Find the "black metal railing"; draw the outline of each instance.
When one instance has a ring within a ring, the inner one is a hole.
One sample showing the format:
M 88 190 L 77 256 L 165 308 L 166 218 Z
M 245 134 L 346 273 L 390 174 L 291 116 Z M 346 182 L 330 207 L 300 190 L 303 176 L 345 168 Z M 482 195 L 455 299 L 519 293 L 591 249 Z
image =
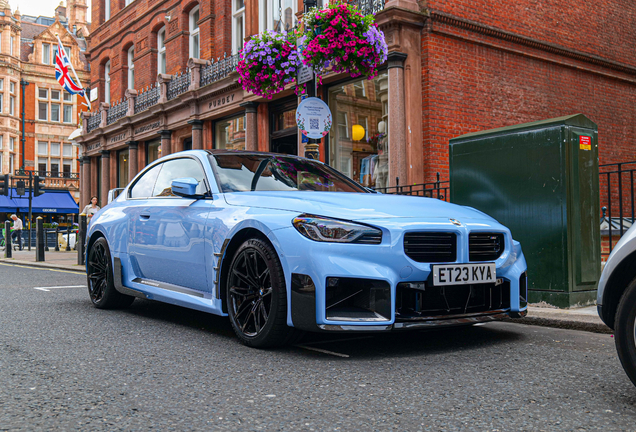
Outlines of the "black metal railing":
M 101 116 L 99 112 L 97 112 L 87 118 L 87 132 L 90 132 L 95 129 L 98 128 L 101 121 Z
M 160 87 L 159 82 L 149 87 L 146 87 L 145 92 L 142 88 L 142 93 L 139 93 L 135 101 L 134 110 L 135 114 L 142 112 L 155 105 L 156 105 L 160 97 Z
M 635 203 L 635 183 L 636 161 L 628 162 L 600 165 L 600 188 L 602 215 L 601 224 L 601 234 L 609 237 L 609 251 L 602 254 L 607 255 L 612 251 L 615 241 L 619 239 L 634 223 L 636 214 L 634 205 Z
M 167 99 L 171 100 L 184 93 L 189 89 L 191 81 L 191 76 L 190 71 L 187 67 L 186 70 L 176 75 L 168 82 L 167 87 Z
M 418 196 L 440 199 L 440 200 L 449 201 L 450 180 L 440 181 L 440 173 L 436 173 L 436 181 L 427 183 L 410 185 L 388 187 L 384 188 L 373 188 L 377 191 L 386 194 L 392 194 Z
M 356 5 L 362 14 L 367 15 L 374 14 L 384 9 L 386 0 L 351 0 L 350 4 Z
M 107 126 L 113 123 L 126 116 L 128 108 L 128 104 L 126 100 L 120 100 L 118 104 L 110 107 L 107 114 Z
M 215 63 L 212 59 L 212 63 L 206 65 L 201 68 L 200 83 L 201 87 L 220 80 L 226 77 L 237 68 L 239 59 L 238 54 L 227 57 L 225 54 L 221 60 L 220 56 Z

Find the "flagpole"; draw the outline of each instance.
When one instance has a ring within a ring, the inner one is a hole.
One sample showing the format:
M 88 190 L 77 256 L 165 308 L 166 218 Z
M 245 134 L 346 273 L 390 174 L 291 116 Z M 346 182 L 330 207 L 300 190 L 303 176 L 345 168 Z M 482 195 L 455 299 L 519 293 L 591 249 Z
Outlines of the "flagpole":
M 78 77 L 75 70 L 71 60 L 69 59 L 69 63 L 74 76 L 78 84 L 81 86 L 81 82 Z M 89 111 L 91 110 L 91 106 L 89 101 L 86 95 L 86 92 L 84 88 L 83 95 L 85 100 Z M 64 47 L 62 43 L 58 33 L 55 34 L 55 35 L 58 41 L 59 46 L 64 51 Z

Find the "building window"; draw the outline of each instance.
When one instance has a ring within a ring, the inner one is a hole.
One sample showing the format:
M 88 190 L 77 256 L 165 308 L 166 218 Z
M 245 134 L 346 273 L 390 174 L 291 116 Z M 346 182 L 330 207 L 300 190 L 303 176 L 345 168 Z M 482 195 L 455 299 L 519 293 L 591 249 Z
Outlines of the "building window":
M 151 141 L 146 144 L 147 148 L 146 149 L 146 165 L 150 164 L 161 157 L 161 143 L 159 139 L 155 141 Z
M 70 144 L 63 144 L 63 157 L 66 158 L 72 158 L 72 145 Z
M 38 98 L 43 99 L 48 99 L 48 89 L 43 89 L 41 87 L 38 91 Z
M 65 91 L 63 93 L 63 98 L 64 102 L 72 102 L 72 95 L 69 93 Z
M 63 164 L 63 177 L 68 178 L 70 178 L 71 170 L 71 166 L 72 166 L 70 161 L 64 161 Z
M 59 157 L 60 155 L 60 143 L 51 143 L 51 145 L 50 152 L 51 156 L 55 156 Z
M 3 87 L 4 79 L 0 79 L 0 91 L 3 91 Z
M 11 94 L 15 94 L 15 82 L 11 81 L 10 82 L 10 92 Z
M 49 120 L 48 119 L 48 103 L 46 102 L 39 102 L 38 105 L 38 120 L 45 121 Z
M 9 151 L 13 152 L 14 151 L 15 137 L 10 137 L 9 147 Z
M 259 5 L 259 26 L 262 31 L 268 30 L 281 31 L 288 31 L 294 26 L 297 21 L 296 17 L 297 7 L 297 2 L 294 0 L 260 0 Z
M 9 173 L 13 175 L 14 173 L 14 156 L 15 155 L 11 154 L 9 156 Z
M 38 175 L 45 176 L 46 176 L 47 168 L 47 163 L 46 161 L 44 162 L 39 162 L 38 165 Z
M 232 0 L 232 54 L 235 54 L 242 50 L 245 37 L 244 21 L 245 15 L 245 4 L 244 0 Z
M 124 188 L 128 184 L 129 164 L 129 149 L 125 149 L 118 152 L 118 168 L 117 175 L 118 187 Z
M 135 0 L 125 0 L 125 6 L 127 6 L 133 2 Z
M 15 105 L 15 98 L 14 96 L 10 96 L 9 113 L 10 115 L 14 115 Z
M 134 45 L 128 49 L 127 57 L 128 71 L 128 88 L 130 89 L 134 89 L 134 78 L 135 80 L 134 73 Z
M 239 115 L 239 116 L 224 120 L 219 121 L 215 123 L 215 135 L 214 148 L 220 149 L 245 150 L 245 118 L 244 114 Z
M 46 142 L 38 142 L 38 156 L 47 156 L 48 154 L 48 143 Z
M 110 61 L 105 62 L 105 93 L 104 98 L 105 103 L 109 103 L 110 101 Z
M 385 71 L 372 80 L 363 80 L 359 79 L 331 87 L 328 95 L 329 105 L 336 121 L 336 127 L 332 129 L 328 136 L 329 144 L 329 164 L 361 184 L 368 187 L 385 188 L 388 184 L 388 136 L 387 132 L 388 118 L 388 76 Z
M 51 104 L 51 121 L 55 122 L 59 122 L 60 120 L 60 105 L 58 104 Z
M 0 113 L 4 112 L 3 111 L 3 104 L 4 94 L 2 93 L 0 93 Z
M 72 119 L 73 107 L 72 105 L 64 105 L 63 108 L 63 122 L 66 123 L 72 123 Z
M 165 37 L 166 31 L 164 26 L 162 29 L 160 29 L 157 35 L 158 62 L 157 71 L 162 74 L 166 74 L 166 56 Z
M 59 159 L 51 159 L 50 161 L 50 165 L 51 177 L 59 177 L 59 173 L 60 163 Z
M 189 52 L 191 58 L 200 58 L 199 29 L 199 5 L 198 7 L 193 8 L 189 15 L 189 29 L 190 35 Z
M 48 44 L 42 44 L 42 63 L 47 65 L 51 64 L 50 51 L 50 45 Z
M 51 100 L 58 101 L 60 100 L 60 91 L 58 90 L 51 90 Z
M 109 20 L 110 18 L 110 0 L 105 0 L 105 20 Z

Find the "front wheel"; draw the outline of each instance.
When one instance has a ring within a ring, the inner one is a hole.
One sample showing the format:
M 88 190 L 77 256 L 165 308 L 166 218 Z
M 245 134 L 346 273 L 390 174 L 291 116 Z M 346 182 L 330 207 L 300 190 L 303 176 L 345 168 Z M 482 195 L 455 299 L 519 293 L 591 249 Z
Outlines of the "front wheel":
M 88 253 L 87 262 L 87 281 L 90 298 L 94 306 L 100 309 L 104 309 L 121 308 L 129 306 L 134 301 L 134 297 L 120 293 L 115 289 L 111 255 L 109 249 L 108 244 L 105 238 L 101 237 L 93 243 Z
M 635 386 L 636 384 L 636 278 L 630 284 L 624 293 L 619 303 L 616 314 L 615 325 L 615 340 L 619 358 L 625 371 Z
M 235 253 L 229 268 L 226 281 L 226 291 L 227 307 L 231 323 L 234 331 L 242 343 L 248 346 L 262 348 L 284 345 L 291 337 L 294 330 L 286 324 L 287 305 L 284 273 L 279 259 L 273 247 L 259 238 L 252 238 L 245 241 Z

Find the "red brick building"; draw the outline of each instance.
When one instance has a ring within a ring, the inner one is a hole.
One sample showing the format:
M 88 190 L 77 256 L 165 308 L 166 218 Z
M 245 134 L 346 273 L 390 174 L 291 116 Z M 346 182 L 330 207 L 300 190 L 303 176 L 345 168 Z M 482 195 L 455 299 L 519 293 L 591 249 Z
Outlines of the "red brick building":
M 377 187 L 430 182 L 437 172 L 448 175 L 448 139 L 469 132 L 583 112 L 598 124 L 601 164 L 636 159 L 634 136 L 636 109 L 636 61 L 634 57 L 636 5 L 626 0 L 604 2 L 549 0 L 539 3 L 527 0 L 512 2 L 471 1 L 359 0 L 362 9 L 373 13 L 389 44 L 390 58 L 378 77 L 371 81 L 353 80 L 344 74 L 328 76 L 318 91 L 332 109 L 334 123 L 331 132 L 321 143 L 321 159 L 363 183 Z M 280 0 L 257 0 L 151 1 L 147 0 L 92 0 L 92 31 L 89 43 L 94 116 L 85 120 L 83 172 L 84 196 L 99 194 L 104 202 L 108 188 L 122 186 L 155 157 L 188 148 L 243 148 L 303 154 L 303 145 L 297 135 L 293 114 L 299 101 L 290 88 L 269 102 L 243 91 L 237 83 L 236 54 L 245 37 L 267 29 L 294 25 L 303 10 L 302 0 Z M 353 126 L 362 126 L 365 134 L 354 141 Z

